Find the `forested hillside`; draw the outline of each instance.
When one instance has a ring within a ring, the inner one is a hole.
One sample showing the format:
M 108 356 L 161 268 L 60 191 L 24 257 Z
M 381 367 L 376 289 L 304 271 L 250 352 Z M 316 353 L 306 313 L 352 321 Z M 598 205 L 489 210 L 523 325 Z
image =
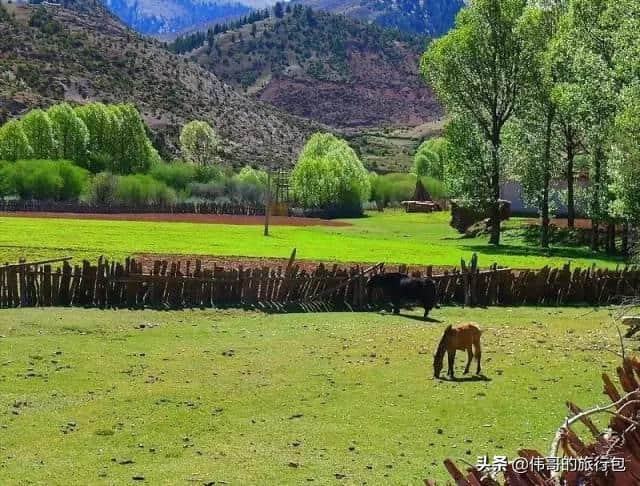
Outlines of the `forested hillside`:
M 416 125 L 439 118 L 441 110 L 430 89 L 419 76 L 417 66 L 426 38 L 380 27 L 341 16 L 313 10 L 299 5 L 293 8 L 287 6 L 266 19 L 248 23 L 222 32 L 210 31 L 208 36 L 200 36 L 203 47 L 189 54 L 200 64 L 237 89 L 276 106 L 290 113 L 309 118 L 336 127 L 375 127 L 391 125 Z
M 194 119 L 206 119 L 216 128 L 222 139 L 222 147 L 225 159 L 237 165 L 249 163 L 291 164 L 300 145 L 313 127 L 310 123 L 281 113 L 269 106 L 242 96 L 197 65 L 170 53 L 157 42 L 139 37 L 94 1 L 82 2 L 67 0 L 64 7 L 30 7 L 7 5 L 0 15 L 0 122 L 16 116 L 34 107 L 45 107 L 62 100 L 81 103 L 90 101 L 131 102 L 137 106 L 152 130 L 155 144 L 162 153 L 174 153 L 179 127 Z
M 444 34 L 453 26 L 456 14 L 465 4 L 465 0 L 300 0 L 299 3 L 330 12 L 344 14 L 357 19 L 375 23 L 384 27 L 397 29 L 403 31 L 424 34 L 436 37 Z

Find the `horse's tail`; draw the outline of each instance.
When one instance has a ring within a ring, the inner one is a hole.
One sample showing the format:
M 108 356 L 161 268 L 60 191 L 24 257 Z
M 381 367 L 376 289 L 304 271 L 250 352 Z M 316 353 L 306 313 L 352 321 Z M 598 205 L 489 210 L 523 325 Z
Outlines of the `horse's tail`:
M 473 344 L 476 348 L 476 352 L 479 353 L 481 352 L 481 338 L 483 331 L 479 326 L 474 326 L 476 333 L 475 331 L 475 335 L 473 338 Z

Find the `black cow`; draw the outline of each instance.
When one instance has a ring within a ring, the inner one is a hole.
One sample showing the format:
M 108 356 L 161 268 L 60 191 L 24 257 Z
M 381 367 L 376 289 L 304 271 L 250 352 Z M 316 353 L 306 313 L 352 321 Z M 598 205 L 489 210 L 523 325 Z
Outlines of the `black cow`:
M 418 303 L 424 306 L 425 311 L 424 316 L 426 318 L 431 310 L 437 306 L 437 289 L 434 280 L 423 278 L 414 278 L 402 273 L 382 273 L 372 277 L 367 284 L 370 297 L 373 290 L 381 290 L 384 301 L 392 303 L 394 314 L 399 314 L 401 303 Z

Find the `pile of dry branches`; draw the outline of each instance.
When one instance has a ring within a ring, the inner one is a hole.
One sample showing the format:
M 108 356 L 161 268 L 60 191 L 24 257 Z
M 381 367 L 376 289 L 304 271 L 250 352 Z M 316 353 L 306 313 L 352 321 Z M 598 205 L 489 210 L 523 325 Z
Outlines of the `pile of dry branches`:
M 622 365 L 616 369 L 622 391 L 617 388 L 607 374 L 603 374 L 604 392 L 611 400 L 610 404 L 584 411 L 574 404 L 567 403 L 570 415 L 558 430 L 547 457 L 534 450 L 523 449 L 518 452 L 519 458 L 510 463 L 499 473 L 471 467 L 464 473 L 450 460 L 445 461 L 445 466 L 458 486 L 610 486 L 640 486 L 640 358 L 623 358 Z M 549 465 L 549 458 L 559 461 L 561 456 L 566 459 L 561 463 L 590 465 L 586 467 L 567 468 L 530 467 L 524 472 L 521 467 L 514 467 L 520 459 L 530 466 Z M 610 414 L 611 418 L 607 429 L 599 430 L 591 417 L 597 414 Z M 574 430 L 574 426 L 579 423 L 583 424 L 592 436 L 589 441 L 581 439 Z M 613 460 L 624 467 L 617 469 L 594 467 L 598 464 L 611 464 Z M 425 480 L 426 486 L 436 486 L 435 481 Z M 573 463 L 567 460 L 576 459 Z

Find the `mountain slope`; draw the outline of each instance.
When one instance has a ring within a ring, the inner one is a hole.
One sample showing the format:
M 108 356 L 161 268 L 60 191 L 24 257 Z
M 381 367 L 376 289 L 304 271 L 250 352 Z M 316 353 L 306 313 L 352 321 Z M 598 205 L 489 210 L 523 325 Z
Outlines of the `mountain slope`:
M 384 27 L 393 28 L 403 31 L 425 34 L 436 37 L 440 36 L 445 33 L 453 26 L 456 14 L 465 5 L 465 0 L 295 0 L 304 5 L 311 6 L 312 8 L 345 15 L 368 22 L 374 22 Z
M 308 122 L 285 114 L 265 104 L 241 96 L 215 76 L 196 65 L 166 51 L 156 42 L 142 38 L 128 29 L 93 0 L 65 0 L 66 8 L 46 7 L 33 8 L 13 5 L 6 5 L 16 17 L 0 19 L 0 113 L 0 122 L 34 107 L 45 106 L 63 100 L 82 102 L 98 100 L 108 102 L 134 102 L 152 128 L 159 150 L 173 154 L 180 127 L 186 122 L 196 119 L 208 120 L 224 139 L 225 158 L 236 165 L 248 163 L 288 165 L 292 163 L 296 153 L 308 134 L 318 127 Z
M 424 48 L 425 38 L 387 30 L 342 16 L 318 12 L 299 6 L 280 18 L 270 18 L 216 35 L 206 46 L 190 54 L 199 63 L 236 88 L 274 105 L 290 113 L 340 128 L 416 125 L 439 118 L 442 112 L 430 88 L 425 85 L 418 72 L 419 57 Z
M 167 35 L 181 32 L 192 28 L 198 25 L 215 21 L 219 21 L 248 13 L 252 9 L 248 6 L 232 0 L 227 1 L 207 0 L 103 0 L 104 5 L 115 14 L 126 24 L 138 32 L 147 35 Z

